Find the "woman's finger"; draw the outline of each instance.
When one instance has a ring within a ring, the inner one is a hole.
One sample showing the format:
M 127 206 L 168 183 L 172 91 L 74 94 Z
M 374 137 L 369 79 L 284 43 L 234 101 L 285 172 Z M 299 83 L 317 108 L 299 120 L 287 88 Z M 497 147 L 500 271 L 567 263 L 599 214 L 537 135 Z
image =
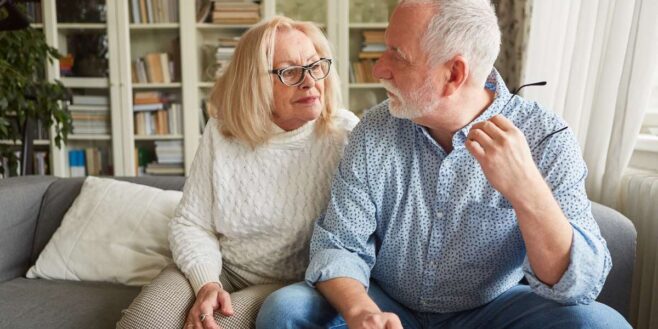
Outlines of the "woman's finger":
M 211 305 L 207 304 L 202 304 L 201 307 L 201 311 L 199 315 L 199 321 L 202 325 L 202 328 L 207 329 L 219 329 L 219 327 L 215 321 L 214 318 L 214 311 Z
M 224 290 L 223 290 L 217 295 L 217 300 L 220 306 L 219 308 L 219 312 L 223 315 L 225 316 L 229 316 L 233 315 L 234 311 L 233 310 L 231 301 L 230 294 Z

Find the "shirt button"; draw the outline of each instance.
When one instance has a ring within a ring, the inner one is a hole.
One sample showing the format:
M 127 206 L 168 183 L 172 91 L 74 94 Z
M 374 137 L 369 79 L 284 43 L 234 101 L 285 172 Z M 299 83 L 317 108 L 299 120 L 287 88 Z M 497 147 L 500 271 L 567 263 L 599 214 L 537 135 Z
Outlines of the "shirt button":
M 436 214 L 437 219 L 442 219 L 443 217 L 443 213 L 441 211 L 437 211 Z

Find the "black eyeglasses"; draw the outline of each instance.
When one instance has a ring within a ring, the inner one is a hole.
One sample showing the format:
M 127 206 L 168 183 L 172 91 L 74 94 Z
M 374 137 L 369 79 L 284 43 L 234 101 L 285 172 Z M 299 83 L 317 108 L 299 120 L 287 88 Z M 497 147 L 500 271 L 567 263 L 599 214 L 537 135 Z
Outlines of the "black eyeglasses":
M 516 89 L 515 89 L 513 93 L 509 99 L 505 104 L 503 107 L 503 110 L 507 106 L 514 97 L 519 93 L 522 88 L 529 86 L 543 86 L 547 84 L 547 82 L 545 81 L 540 81 L 542 82 L 538 82 L 526 84 L 521 86 Z M 568 125 L 553 131 L 540 140 L 540 141 L 530 150 L 533 151 L 545 141 L 550 137 L 554 135 L 567 129 Z
M 321 59 L 305 66 L 290 66 L 288 67 L 270 70 L 269 73 L 276 74 L 282 83 L 288 86 L 297 86 L 303 82 L 306 71 L 316 81 L 322 80 L 328 76 L 332 63 L 332 59 L 326 58 L 321 58 Z

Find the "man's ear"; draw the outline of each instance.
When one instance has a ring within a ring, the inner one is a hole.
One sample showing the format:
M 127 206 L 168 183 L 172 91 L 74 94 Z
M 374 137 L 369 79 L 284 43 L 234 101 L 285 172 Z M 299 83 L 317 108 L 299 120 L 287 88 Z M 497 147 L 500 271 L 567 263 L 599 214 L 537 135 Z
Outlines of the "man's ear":
M 454 94 L 460 87 L 464 85 L 467 79 L 470 72 L 469 71 L 468 63 L 464 57 L 460 55 L 456 55 L 453 59 L 448 61 L 444 64 L 446 69 L 445 74 L 446 79 L 443 94 L 444 97 L 448 97 Z

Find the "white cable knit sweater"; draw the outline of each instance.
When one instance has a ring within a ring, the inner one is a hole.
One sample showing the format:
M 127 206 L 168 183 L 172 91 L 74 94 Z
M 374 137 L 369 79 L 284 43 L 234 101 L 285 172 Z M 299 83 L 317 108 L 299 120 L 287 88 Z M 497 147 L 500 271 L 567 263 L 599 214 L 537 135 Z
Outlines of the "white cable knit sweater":
M 331 136 L 321 137 L 314 133 L 315 122 L 311 122 L 293 131 L 286 132 L 275 126 L 277 133 L 267 144 L 254 150 L 242 142 L 226 138 L 217 130 L 217 121 L 211 118 L 206 127 L 185 185 L 183 197 L 170 224 L 169 239 L 174 261 L 190 281 L 195 293 L 207 282 L 217 282 L 222 268 L 222 261 L 250 281 L 301 281 L 308 262 L 308 245 L 314 222 L 326 207 L 329 197 L 331 180 L 341 157 L 349 133 L 359 120 L 348 110 L 340 110 L 335 116 L 336 133 Z

